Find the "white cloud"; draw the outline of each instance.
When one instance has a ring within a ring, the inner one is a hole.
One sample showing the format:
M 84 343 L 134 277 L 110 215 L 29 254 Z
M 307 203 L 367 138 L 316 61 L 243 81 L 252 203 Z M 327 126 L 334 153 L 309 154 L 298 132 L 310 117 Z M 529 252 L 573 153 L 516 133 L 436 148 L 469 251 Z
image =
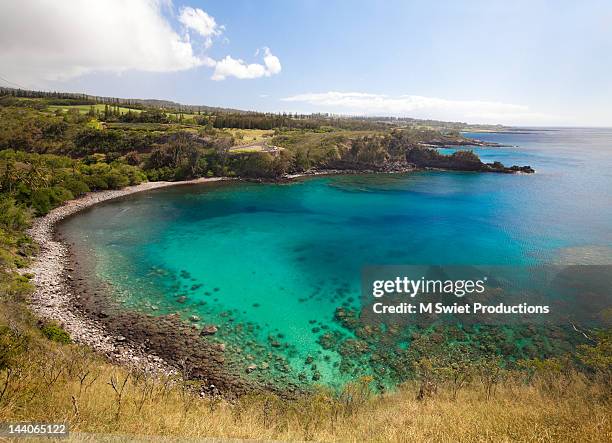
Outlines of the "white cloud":
M 280 73 L 282 68 L 279 58 L 274 56 L 268 48 L 264 48 L 263 64 L 255 63 L 247 64 L 241 59 L 235 59 L 228 55 L 223 59 L 216 62 L 214 74 L 211 78 L 214 80 L 223 80 L 229 77 L 235 77 L 239 79 L 250 79 L 262 77 L 268 77 Z
M 280 73 L 282 68 L 279 58 L 273 55 L 269 49 L 270 48 L 264 48 L 264 62 L 267 71 L 270 75 L 274 75 Z
M 184 70 L 207 64 L 207 59 L 196 55 L 191 43 L 178 35 L 164 18 L 161 12 L 162 2 L 152 0 L 115 0 L 74 2 L 45 0 L 37 1 L 25 0 L 17 2 L 2 2 L 0 8 L 0 62 L 5 76 L 14 78 L 18 81 L 61 80 L 96 71 L 120 72 L 132 69 L 160 72 Z
M 553 116 L 531 112 L 527 106 L 507 103 L 475 100 L 453 100 L 412 95 L 387 96 L 389 95 L 358 92 L 332 92 L 300 94 L 282 99 L 283 101 L 305 103 L 334 112 L 369 115 L 381 115 L 408 116 L 418 118 L 431 118 L 435 119 L 498 123 L 499 122 L 509 124 L 528 121 L 532 122 L 549 119 Z
M 204 11 L 202 9 L 189 7 L 182 7 L 180 11 L 179 20 L 185 27 L 194 31 L 205 38 L 205 45 L 208 49 L 212 44 L 212 37 L 220 35 L 223 31 L 224 27 L 217 24 L 215 19 Z
M 91 1 L 21 0 L 19 1 L 0 1 L 0 73 L 9 79 L 25 86 L 35 88 L 50 81 L 64 80 L 94 72 L 106 72 L 119 73 L 130 70 L 150 72 L 175 72 L 205 66 L 223 70 L 228 61 L 234 60 L 229 55 L 217 63 L 202 51 L 212 44 L 213 37 L 220 35 L 224 28 L 202 9 L 187 7 L 180 8 L 178 20 L 185 29 L 175 29 L 164 15 L 165 8 L 171 12 L 172 4 L 171 0 L 115 0 Z M 280 72 L 280 61 L 268 51 L 264 58 L 263 75 L 268 76 Z M 262 75 L 253 75 L 253 68 L 248 68 L 249 75 L 237 78 L 255 78 Z M 224 77 L 233 75 L 231 68 Z M 221 79 L 215 70 L 216 79 Z

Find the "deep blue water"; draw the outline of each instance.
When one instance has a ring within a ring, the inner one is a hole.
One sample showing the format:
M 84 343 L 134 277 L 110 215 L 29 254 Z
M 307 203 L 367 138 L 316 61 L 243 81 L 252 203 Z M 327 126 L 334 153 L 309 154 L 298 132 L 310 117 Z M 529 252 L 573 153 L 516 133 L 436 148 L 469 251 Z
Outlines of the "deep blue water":
M 197 314 L 203 322 L 221 325 L 217 339 L 228 343 L 230 352 L 252 357 L 255 362 L 272 359 L 274 352 L 282 352 L 293 372 L 305 371 L 305 357 L 314 356 L 323 382 L 342 380 L 336 352 L 322 349 L 318 341 L 322 333 L 339 328 L 332 320 L 336 306 L 358 303 L 361 267 L 369 264 L 457 264 L 612 263 L 612 129 L 554 129 L 519 133 L 471 134 L 476 138 L 512 145 L 506 148 L 474 148 L 484 161 L 500 160 L 505 164 L 531 165 L 538 173 L 529 175 L 447 172 L 425 172 L 402 175 L 369 175 L 308 178 L 291 184 L 254 184 L 230 182 L 163 189 L 105 203 L 65 222 L 63 232 L 96 258 L 95 274 L 113 285 L 115 297 L 129 307 L 156 313 L 178 312 L 186 318 Z

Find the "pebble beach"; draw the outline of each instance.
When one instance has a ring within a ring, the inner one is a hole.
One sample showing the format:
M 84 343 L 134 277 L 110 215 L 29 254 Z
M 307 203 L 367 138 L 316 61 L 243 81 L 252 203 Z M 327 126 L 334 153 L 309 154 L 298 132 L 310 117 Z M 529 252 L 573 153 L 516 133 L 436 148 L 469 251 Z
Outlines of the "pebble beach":
M 85 209 L 105 201 L 140 192 L 172 186 L 195 184 L 224 180 L 224 178 L 202 178 L 194 180 L 177 182 L 148 182 L 116 190 L 91 192 L 50 211 L 47 215 L 35 219 L 28 233 L 39 247 L 39 252 L 28 267 L 22 270 L 22 274 L 32 275 L 31 281 L 36 287 L 30 298 L 30 308 L 35 315 L 42 319 L 57 322 L 68 332 L 75 343 L 86 345 L 109 358 L 113 362 L 151 372 L 172 373 L 176 371 L 160 357 L 148 353 L 142 349 L 128 342 L 121 336 L 111 333 L 91 319 L 85 316 L 75 308 L 74 295 L 68 280 L 69 254 L 68 247 L 56 239 L 54 234 L 56 225 L 65 218 Z

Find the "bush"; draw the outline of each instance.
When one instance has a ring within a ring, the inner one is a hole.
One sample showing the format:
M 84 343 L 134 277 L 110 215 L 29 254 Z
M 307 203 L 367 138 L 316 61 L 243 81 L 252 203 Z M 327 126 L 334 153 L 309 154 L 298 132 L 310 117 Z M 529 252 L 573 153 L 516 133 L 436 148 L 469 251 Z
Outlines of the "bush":
M 63 344 L 68 344 L 72 343 L 70 336 L 61 326 L 54 322 L 50 322 L 42 325 L 41 330 L 44 336 L 48 338 L 49 340 Z
M 90 191 L 89 185 L 83 181 L 79 179 L 75 178 L 69 178 L 63 182 L 63 186 L 71 192 L 75 197 L 80 196 Z
M 13 198 L 2 195 L 0 198 L 0 226 L 9 231 L 17 231 L 25 229 L 29 224 L 29 212 L 20 206 L 18 206 Z
M 16 357 L 27 349 L 28 337 L 22 334 L 15 328 L 10 327 L 6 325 L 0 325 L 0 370 L 10 367 Z
M 44 188 L 33 191 L 31 197 L 31 204 L 37 215 L 45 215 L 54 207 L 67 200 L 69 200 L 74 197 L 70 191 L 64 188 L 57 186 L 50 188 Z
M 142 162 L 142 160 L 138 152 L 136 151 L 131 151 L 125 155 L 125 161 L 126 161 L 128 165 L 137 166 Z
M 90 175 L 92 176 L 85 176 L 84 178 L 86 182 L 86 183 L 91 190 L 105 190 L 109 188 L 108 184 L 104 178 L 100 176 L 94 175 Z
M 129 185 L 130 183 L 129 178 L 119 173 L 118 171 L 113 170 L 106 173 L 104 177 L 110 189 L 118 189 Z

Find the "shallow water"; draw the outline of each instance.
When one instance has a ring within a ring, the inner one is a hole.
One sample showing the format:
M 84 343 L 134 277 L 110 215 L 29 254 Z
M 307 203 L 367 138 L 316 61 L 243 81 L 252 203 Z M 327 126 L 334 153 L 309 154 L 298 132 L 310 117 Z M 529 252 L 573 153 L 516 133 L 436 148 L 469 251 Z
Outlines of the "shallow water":
M 473 134 L 477 138 L 513 145 L 508 148 L 474 148 L 484 161 L 500 160 L 505 164 L 531 165 L 538 173 L 530 175 L 447 172 L 425 172 L 402 175 L 368 175 L 307 178 L 290 184 L 215 183 L 158 190 L 104 203 L 64 222 L 60 230 L 82 250 L 96 257 L 95 274 L 113 287 L 113 296 L 129 307 L 155 313 L 179 312 L 187 319 L 192 315 L 221 326 L 215 339 L 228 343 L 229 354 L 257 363 L 279 361 L 274 370 L 291 373 L 320 374 L 320 381 L 331 385 L 352 376 L 342 371 L 338 351 L 321 347 L 320 336 L 334 330 L 350 336 L 333 318 L 337 306 L 354 306 L 359 302 L 360 269 L 366 265 L 393 264 L 517 264 L 571 262 L 612 263 L 612 129 L 562 129 L 516 133 Z M 311 355 L 317 368 L 306 362 Z

